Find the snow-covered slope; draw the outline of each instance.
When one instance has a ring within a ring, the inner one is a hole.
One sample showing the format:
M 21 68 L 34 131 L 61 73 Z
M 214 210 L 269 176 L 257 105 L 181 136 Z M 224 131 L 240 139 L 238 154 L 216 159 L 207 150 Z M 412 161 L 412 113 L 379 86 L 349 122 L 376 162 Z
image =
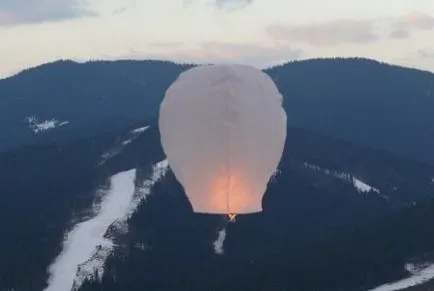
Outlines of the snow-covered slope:
M 62 252 L 56 259 L 49 269 L 50 277 L 46 291 L 70 291 L 73 287 L 77 287 L 81 284 L 76 278 L 77 272 L 81 273 L 89 267 L 92 269 L 84 271 L 92 272 L 96 269 L 102 276 L 104 259 L 95 260 L 97 253 L 109 253 L 113 246 L 112 242 L 104 237 L 105 232 L 114 221 L 123 217 L 127 211 L 134 193 L 135 169 L 130 171 L 119 173 L 111 178 L 111 186 L 101 203 L 101 208 L 96 216 L 75 226 L 66 236 Z M 90 258 L 94 258 L 94 265 L 90 266 L 86 263 Z
M 405 269 L 410 273 L 409 277 L 402 279 L 398 281 L 385 284 L 368 291 L 396 291 L 423 284 L 424 283 L 434 278 L 434 264 L 429 263 L 424 265 L 423 267 L 419 267 L 414 264 L 405 264 Z
M 58 256 L 49 269 L 50 276 L 48 282 L 48 286 L 44 291 L 66 291 L 75 290 L 79 288 L 85 279 L 99 279 L 103 275 L 105 262 L 115 246 L 111 240 L 104 235 L 112 224 L 121 224 L 133 213 L 140 202 L 144 200 L 151 190 L 152 185 L 160 179 L 164 175 L 167 170 L 167 162 L 163 161 L 156 164 L 153 169 L 152 175 L 140 185 L 136 186 L 136 170 L 134 169 L 116 174 L 110 178 L 110 188 L 101 200 L 101 205 L 95 205 L 96 211 L 96 215 L 89 219 L 76 225 L 67 235 L 64 243 L 62 253 Z

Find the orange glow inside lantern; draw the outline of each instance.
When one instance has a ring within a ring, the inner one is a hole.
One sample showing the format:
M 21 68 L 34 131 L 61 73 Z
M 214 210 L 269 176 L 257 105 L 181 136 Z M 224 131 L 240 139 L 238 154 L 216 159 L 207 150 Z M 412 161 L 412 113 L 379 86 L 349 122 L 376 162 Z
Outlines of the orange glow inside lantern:
M 247 212 L 251 209 L 252 201 L 253 197 L 249 195 L 249 189 L 240 174 L 232 173 L 231 174 L 219 176 L 213 182 L 210 187 L 209 203 L 211 208 L 223 213 L 227 213 L 229 216 Z

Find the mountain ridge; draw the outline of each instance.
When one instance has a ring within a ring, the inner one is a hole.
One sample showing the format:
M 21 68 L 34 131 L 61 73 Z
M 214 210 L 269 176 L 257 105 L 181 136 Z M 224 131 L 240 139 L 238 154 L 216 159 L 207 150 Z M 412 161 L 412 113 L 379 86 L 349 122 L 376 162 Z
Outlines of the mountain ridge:
M 431 111 L 434 106 L 434 73 L 385 64 L 373 60 L 357 58 L 337 58 L 297 61 L 264 70 L 276 83 L 284 98 L 284 106 L 287 112 L 289 125 L 305 128 L 367 146 L 384 150 L 434 164 L 434 116 Z M 80 63 L 69 61 L 59 61 L 28 70 L 6 80 L 0 80 L 0 151 L 30 143 L 47 143 L 63 140 L 67 141 L 87 137 L 104 132 L 114 131 L 157 117 L 159 105 L 167 88 L 179 74 L 194 65 L 180 65 L 166 61 L 112 61 Z M 63 124 L 50 131 L 34 133 L 28 121 L 30 117 L 48 125 Z

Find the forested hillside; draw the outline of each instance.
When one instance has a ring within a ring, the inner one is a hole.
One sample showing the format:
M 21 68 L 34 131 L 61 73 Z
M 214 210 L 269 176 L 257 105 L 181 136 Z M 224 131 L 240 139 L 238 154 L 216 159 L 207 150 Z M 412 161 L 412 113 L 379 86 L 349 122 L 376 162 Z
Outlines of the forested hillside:
M 434 113 L 434 74 L 393 66 L 364 59 L 324 59 L 289 63 L 266 71 L 276 83 L 284 96 L 284 106 L 288 116 L 288 133 L 285 151 L 277 175 L 270 184 L 263 200 L 264 211 L 260 214 L 240 216 L 234 224 L 219 216 L 194 214 L 184 192 L 169 169 L 164 178 L 151 185 L 147 177 L 153 175 L 153 165 L 164 160 L 157 124 L 158 108 L 165 91 L 180 73 L 191 66 L 157 61 L 130 61 L 78 63 L 63 61 L 36 67 L 0 82 L 0 290 L 28 291 L 43 290 L 49 283 L 53 263 L 64 250 L 69 231 L 82 222 L 87 222 L 97 216 L 104 191 L 111 189 L 114 175 L 134 170 L 134 191 L 139 192 L 140 183 L 148 185 L 151 189 L 123 222 L 115 221 L 102 232 L 113 243 L 107 261 L 103 260 L 98 270 L 83 270 L 90 280 L 84 280 L 82 268 L 78 264 L 72 278 L 85 291 L 108 290 L 278 290 L 365 291 L 378 285 L 408 276 L 405 263 L 434 263 L 434 237 L 431 224 L 434 214 Z M 429 283 L 408 291 L 429 291 Z M 219 240 L 221 250 L 216 251 L 215 243 Z M 95 254 L 104 247 L 97 244 Z

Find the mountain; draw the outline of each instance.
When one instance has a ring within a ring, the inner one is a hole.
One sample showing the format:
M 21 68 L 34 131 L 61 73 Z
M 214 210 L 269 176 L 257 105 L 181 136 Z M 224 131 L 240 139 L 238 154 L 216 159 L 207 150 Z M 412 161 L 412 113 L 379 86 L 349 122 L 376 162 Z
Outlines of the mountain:
M 434 164 L 434 115 L 432 111 L 434 104 L 434 74 L 426 72 L 389 65 L 366 59 L 317 59 L 290 63 L 266 70 L 284 96 L 284 106 L 287 112 L 289 126 L 309 129 L 375 149 L 383 150 Z M 14 148 L 27 144 L 69 141 L 117 130 L 148 120 L 156 119 L 158 108 L 167 88 L 180 73 L 191 66 L 157 61 L 129 61 L 76 63 L 69 61 L 60 61 L 28 70 L 0 82 L 0 151 Z M 43 131 L 51 128 L 55 130 Z
M 29 291 L 46 290 L 65 291 L 71 281 L 80 291 L 113 290 L 281 290 L 363 291 L 419 273 L 416 269 L 434 264 L 434 235 L 430 223 L 434 214 L 434 157 L 431 150 L 434 115 L 430 114 L 433 98 L 430 94 L 434 79 L 431 73 L 397 67 L 363 59 L 334 59 L 296 62 L 266 70 L 284 95 L 284 105 L 288 115 L 287 145 L 277 174 L 270 183 L 263 200 L 264 211 L 260 214 L 240 216 L 235 223 L 228 223 L 223 216 L 194 214 L 186 197 L 164 160 L 157 125 L 158 107 L 166 89 L 179 73 L 192 66 L 154 61 L 89 62 L 84 64 L 63 61 L 41 66 L 0 81 L 0 234 L 0 290 Z M 409 291 L 429 290 L 430 281 Z M 115 193 L 122 201 L 114 200 Z
M 277 84 L 280 90 L 285 97 L 284 101 L 288 116 L 288 123 L 295 127 L 303 127 L 370 147 L 390 151 L 399 155 L 403 155 L 423 161 L 434 162 L 434 116 L 431 109 L 434 105 L 434 77 L 432 73 L 402 68 L 363 59 L 340 59 L 336 60 L 325 59 L 297 62 L 274 68 L 267 71 Z
M 151 119 L 155 119 L 158 113 L 157 107 L 166 89 L 182 71 L 189 67 L 168 62 L 146 61 L 92 62 L 81 64 L 70 61 L 59 61 L 22 72 L 11 78 L 0 80 L 0 151 L 14 148 L 28 144 L 43 144 L 55 142 L 71 141 L 104 133 L 116 132 L 128 126 Z

